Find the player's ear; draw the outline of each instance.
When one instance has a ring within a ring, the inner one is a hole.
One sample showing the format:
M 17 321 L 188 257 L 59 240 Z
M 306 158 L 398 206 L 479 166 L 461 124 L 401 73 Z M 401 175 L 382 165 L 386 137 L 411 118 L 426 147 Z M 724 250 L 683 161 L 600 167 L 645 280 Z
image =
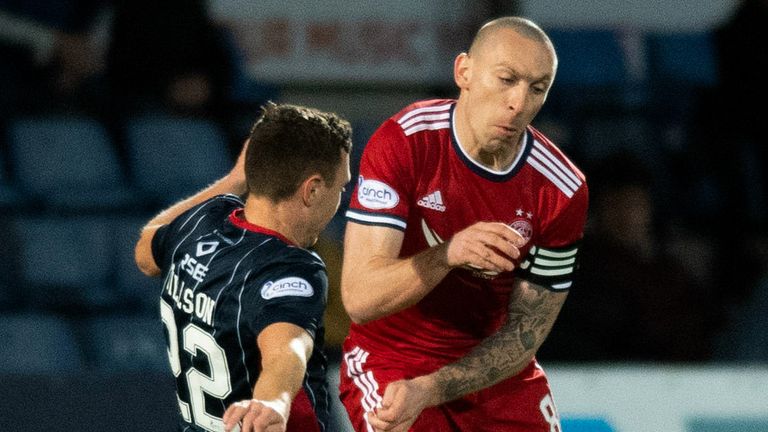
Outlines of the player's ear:
M 324 184 L 323 178 L 318 174 L 314 174 L 303 181 L 300 187 L 300 189 L 303 201 L 306 206 L 311 206 L 316 204 L 320 197 L 321 188 Z
M 454 79 L 457 86 L 462 90 L 466 90 L 468 87 L 471 74 L 470 66 L 471 64 L 471 59 L 467 53 L 460 53 L 456 58 L 454 62 Z

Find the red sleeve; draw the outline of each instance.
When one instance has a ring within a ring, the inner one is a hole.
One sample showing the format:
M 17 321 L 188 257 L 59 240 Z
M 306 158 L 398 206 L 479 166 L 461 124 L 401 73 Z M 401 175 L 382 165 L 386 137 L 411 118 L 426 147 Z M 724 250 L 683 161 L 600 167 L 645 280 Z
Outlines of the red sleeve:
M 561 209 L 545 227 L 526 257 L 521 263 L 517 271 L 518 276 L 531 282 L 548 288 L 554 291 L 562 291 L 567 290 L 571 287 L 574 273 L 577 268 L 578 247 L 582 238 L 587 215 L 588 201 L 588 189 L 585 181 L 574 195 L 565 202 Z
M 563 206 L 561 210 L 544 228 L 537 242 L 539 247 L 552 248 L 557 248 L 571 245 L 576 243 L 582 238 L 587 215 L 588 203 L 588 188 L 585 181 L 570 199 Z
M 363 224 L 392 227 L 401 230 L 405 230 L 410 206 L 413 181 L 413 164 L 414 158 L 411 154 L 410 147 L 401 127 L 394 121 L 390 119 L 381 126 L 372 136 L 363 152 L 360 164 L 360 173 L 346 216 L 351 221 Z

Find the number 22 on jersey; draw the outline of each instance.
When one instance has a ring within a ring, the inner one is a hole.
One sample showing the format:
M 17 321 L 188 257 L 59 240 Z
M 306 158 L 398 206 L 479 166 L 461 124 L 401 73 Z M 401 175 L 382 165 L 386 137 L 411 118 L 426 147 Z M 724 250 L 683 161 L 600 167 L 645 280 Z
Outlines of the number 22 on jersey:
M 168 331 L 168 353 L 171 370 L 177 379 L 184 372 L 189 393 L 189 402 L 182 401 L 177 392 L 177 397 L 182 417 L 187 422 L 195 424 L 207 431 L 216 432 L 223 431 L 224 425 L 222 419 L 208 413 L 205 406 L 205 393 L 214 398 L 223 400 L 230 394 L 231 390 L 230 376 L 224 350 L 218 344 L 211 334 L 206 332 L 198 326 L 192 323 L 185 326 L 181 333 L 181 339 L 184 350 L 195 357 L 201 351 L 208 359 L 210 375 L 204 374 L 192 367 L 182 372 L 180 357 L 179 335 L 172 307 L 164 301 L 160 301 L 161 318 Z

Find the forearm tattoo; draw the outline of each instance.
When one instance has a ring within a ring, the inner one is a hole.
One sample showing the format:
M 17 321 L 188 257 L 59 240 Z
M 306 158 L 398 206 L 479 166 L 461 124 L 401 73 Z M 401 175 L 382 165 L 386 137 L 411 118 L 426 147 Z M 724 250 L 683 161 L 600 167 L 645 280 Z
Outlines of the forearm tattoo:
M 527 365 L 549 332 L 567 294 L 554 293 L 543 287 L 521 280 L 518 286 L 514 289 L 509 302 L 507 322 L 494 334 L 484 340 L 467 355 L 456 362 L 442 368 L 436 372 L 436 380 L 444 403 L 490 386 L 518 373 Z

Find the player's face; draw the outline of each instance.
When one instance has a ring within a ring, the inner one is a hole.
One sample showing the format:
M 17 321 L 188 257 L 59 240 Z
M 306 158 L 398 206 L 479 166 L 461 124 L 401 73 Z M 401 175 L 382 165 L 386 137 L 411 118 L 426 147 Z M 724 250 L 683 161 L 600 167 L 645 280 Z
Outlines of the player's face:
M 337 211 L 340 205 L 341 196 L 345 187 L 349 182 L 351 178 L 349 160 L 349 153 L 342 151 L 342 158 L 341 162 L 337 168 L 334 181 L 330 184 L 326 184 L 321 187 L 320 194 L 320 201 L 316 213 L 316 231 L 312 243 L 317 242 L 317 237 L 330 221 Z
M 544 104 L 555 74 L 556 62 L 554 54 L 547 45 L 519 34 L 512 29 L 500 28 L 490 35 L 470 54 L 457 60 L 457 83 L 461 89 L 461 100 L 466 112 L 463 118 L 474 142 L 467 145 L 478 146 L 484 151 L 493 152 L 501 146 L 513 146 L 518 143 L 525 130 Z

